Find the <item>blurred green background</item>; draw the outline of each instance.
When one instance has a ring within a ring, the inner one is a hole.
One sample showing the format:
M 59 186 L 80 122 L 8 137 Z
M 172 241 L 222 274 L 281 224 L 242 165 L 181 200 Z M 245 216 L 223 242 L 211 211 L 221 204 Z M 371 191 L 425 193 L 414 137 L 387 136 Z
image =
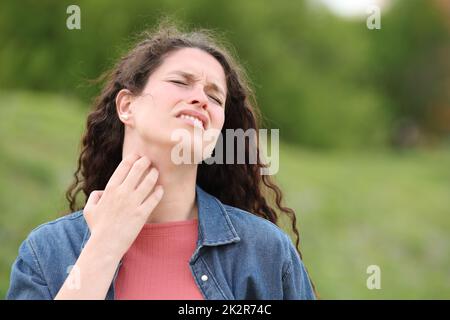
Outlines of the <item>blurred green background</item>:
M 0 7 L 0 297 L 4 297 L 9 284 L 9 272 L 20 244 L 34 227 L 57 217 L 68 209 L 63 194 L 71 182 L 76 167 L 80 141 L 91 100 L 100 89 L 89 82 L 111 66 L 134 43 L 135 35 L 167 15 L 186 26 L 211 28 L 219 32 L 234 48 L 239 59 L 249 73 L 267 127 L 279 128 L 282 141 L 279 172 L 276 178 L 285 192 L 286 204 L 294 208 L 298 216 L 304 260 L 322 298 L 327 299 L 450 299 L 450 0 L 361 1 L 360 4 L 377 3 L 381 9 L 381 30 L 369 30 L 366 25 L 367 11 L 349 16 L 352 0 L 320 0 L 236 1 L 177 0 L 107 1 L 1 1 Z M 70 30 L 66 27 L 67 7 L 75 3 L 81 8 L 81 30 Z M 381 269 L 381 290 L 369 290 L 366 285 L 368 265 L 378 265 Z

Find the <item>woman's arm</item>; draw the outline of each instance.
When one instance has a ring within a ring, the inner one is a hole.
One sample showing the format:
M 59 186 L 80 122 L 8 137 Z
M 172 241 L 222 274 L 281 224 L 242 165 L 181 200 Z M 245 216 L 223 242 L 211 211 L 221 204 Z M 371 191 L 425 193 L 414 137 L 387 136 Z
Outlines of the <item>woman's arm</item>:
M 12 266 L 10 278 L 10 285 L 5 299 L 12 300 L 51 300 L 52 298 L 49 289 L 39 265 L 31 241 L 28 237 L 20 246 L 18 256 Z
M 111 177 L 104 191 L 92 191 L 83 211 L 84 217 L 88 225 L 91 235 L 64 283 L 54 299 L 105 299 L 113 278 L 121 259 L 136 238 L 148 218 L 161 199 L 163 194 L 162 186 L 156 186 L 158 171 L 154 168 L 150 168 L 150 162 L 147 158 L 131 155 L 123 159 Z M 53 298 L 32 246 L 32 241 L 28 238 L 20 247 L 19 256 L 16 260 L 12 269 L 10 290 L 7 295 L 7 299 L 49 299 Z
M 106 296 L 121 258 L 119 255 L 109 252 L 95 236 L 91 236 L 82 251 L 66 280 L 56 296 L 54 300 L 60 300 L 64 299 L 75 300 L 81 299 L 86 300 L 92 300 L 105 299 Z
M 55 298 L 56 299 L 105 299 L 107 293 L 120 260 L 120 256 L 108 253 L 106 248 L 102 248 L 101 242 L 97 240 L 96 236 L 91 236 L 81 253 L 75 265 Z M 49 300 L 53 299 L 46 280 L 37 258 L 31 237 L 28 237 L 21 245 L 19 249 L 19 254 L 12 266 L 10 280 L 10 285 L 5 299 L 12 300 Z
M 91 232 L 91 236 L 55 299 L 104 299 L 107 293 L 121 258 L 126 252 L 134 241 L 150 215 L 161 199 L 163 192 L 161 185 L 155 188 L 159 172 L 154 168 L 150 168 L 150 161 L 145 157 L 139 157 L 135 154 L 127 157 L 121 162 L 111 177 L 104 191 L 95 191 L 91 193 L 83 211 L 84 216 Z
M 161 186 L 155 187 L 159 172 L 154 168 L 150 168 L 151 161 L 145 157 L 139 157 L 134 154 L 123 159 L 109 180 L 104 191 L 92 191 L 82 213 L 91 232 L 91 236 L 66 280 L 57 295 L 55 299 L 105 299 L 120 260 L 132 244 L 150 215 L 161 199 L 163 191 Z
M 289 252 L 287 254 L 288 259 L 286 267 L 282 276 L 283 286 L 283 300 L 312 300 L 317 299 L 314 292 L 308 273 L 304 265 L 290 239 L 286 236 L 288 243 Z

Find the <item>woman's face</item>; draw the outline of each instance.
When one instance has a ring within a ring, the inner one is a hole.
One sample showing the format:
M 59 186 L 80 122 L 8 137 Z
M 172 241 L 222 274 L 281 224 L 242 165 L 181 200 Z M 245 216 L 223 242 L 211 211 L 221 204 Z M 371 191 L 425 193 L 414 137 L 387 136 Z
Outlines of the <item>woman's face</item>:
M 131 113 L 131 118 L 122 122 L 131 123 L 130 129 L 134 131 L 132 136 L 145 144 L 156 144 L 164 146 L 174 146 L 178 143 L 173 139 L 173 135 L 188 135 L 190 140 L 189 144 L 193 144 L 197 136 L 202 136 L 208 130 L 220 131 L 224 123 L 225 100 L 227 87 L 224 71 L 220 63 L 211 55 L 199 49 L 193 48 L 183 48 L 169 54 L 158 68 L 151 74 L 141 95 L 132 98 L 129 106 Z M 205 150 L 204 146 L 200 149 Z

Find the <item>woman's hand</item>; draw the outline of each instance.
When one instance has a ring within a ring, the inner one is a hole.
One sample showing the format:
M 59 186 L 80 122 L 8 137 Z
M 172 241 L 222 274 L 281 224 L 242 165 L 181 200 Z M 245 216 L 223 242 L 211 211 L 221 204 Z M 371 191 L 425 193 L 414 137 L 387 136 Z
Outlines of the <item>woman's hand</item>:
M 154 209 L 162 198 L 163 192 L 162 186 L 155 186 L 158 178 L 158 172 L 156 168 L 152 168 L 150 160 L 144 156 L 131 155 L 124 158 L 115 171 L 108 182 L 104 191 L 93 191 L 90 195 L 84 209 L 84 216 L 91 232 L 91 236 L 96 238 L 96 243 L 100 243 L 103 247 L 104 252 L 120 258 L 124 255 L 134 241 Z

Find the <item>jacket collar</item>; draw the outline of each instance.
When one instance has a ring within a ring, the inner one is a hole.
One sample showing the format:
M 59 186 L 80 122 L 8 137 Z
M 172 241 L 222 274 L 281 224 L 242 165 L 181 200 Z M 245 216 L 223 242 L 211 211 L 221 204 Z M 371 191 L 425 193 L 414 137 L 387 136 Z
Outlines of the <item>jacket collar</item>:
M 198 209 L 198 236 L 197 247 L 194 253 L 193 258 L 195 259 L 201 247 L 206 246 L 215 246 L 238 242 L 241 241 L 232 222 L 224 206 L 217 198 L 206 192 L 197 185 L 196 188 L 196 198 Z M 90 236 L 90 232 L 86 223 L 85 225 L 86 231 L 85 231 L 80 251 L 83 249 Z
M 198 243 L 205 246 L 209 245 L 211 246 L 241 241 L 223 204 L 215 197 L 204 191 L 197 184 L 196 188 L 197 202 L 199 214 L 199 233 L 198 237 L 199 239 Z

